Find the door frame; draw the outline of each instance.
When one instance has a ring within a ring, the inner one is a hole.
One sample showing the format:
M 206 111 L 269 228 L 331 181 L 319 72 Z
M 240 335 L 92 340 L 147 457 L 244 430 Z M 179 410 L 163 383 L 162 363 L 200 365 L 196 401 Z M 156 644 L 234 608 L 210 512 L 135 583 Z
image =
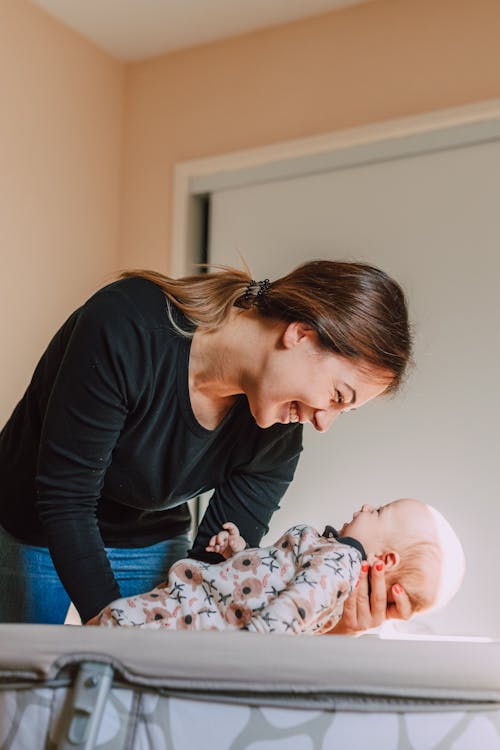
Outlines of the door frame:
M 175 165 L 169 273 L 175 277 L 193 273 L 195 264 L 200 262 L 207 223 L 207 199 L 216 190 L 245 186 L 370 163 L 500 139 L 500 98 L 458 107 L 336 131 L 327 134 L 277 143 L 262 147 L 227 153 L 206 158 L 181 162 Z

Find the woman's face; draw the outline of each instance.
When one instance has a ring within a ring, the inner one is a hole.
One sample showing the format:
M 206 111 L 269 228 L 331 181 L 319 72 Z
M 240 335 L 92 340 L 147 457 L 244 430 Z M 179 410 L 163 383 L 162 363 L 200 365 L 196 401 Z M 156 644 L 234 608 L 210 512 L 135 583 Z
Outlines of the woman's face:
M 265 428 L 277 423 L 311 423 L 316 430 L 323 432 L 329 428 L 338 415 L 345 411 L 358 408 L 383 392 L 389 383 L 390 375 L 371 370 L 339 355 L 327 351 L 319 346 L 317 333 L 300 322 L 289 324 L 279 338 L 275 346 L 264 359 L 264 365 L 255 378 L 251 379 L 245 390 L 253 416 L 260 427 Z

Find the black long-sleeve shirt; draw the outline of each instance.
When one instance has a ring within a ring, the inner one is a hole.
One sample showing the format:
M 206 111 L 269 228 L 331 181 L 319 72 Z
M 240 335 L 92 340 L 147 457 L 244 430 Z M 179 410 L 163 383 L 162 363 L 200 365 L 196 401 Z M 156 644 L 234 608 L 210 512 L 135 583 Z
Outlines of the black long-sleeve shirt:
M 71 316 L 53 338 L 38 365 L 28 389 L 0 435 L 0 523 L 13 535 L 26 543 L 49 547 L 59 576 L 85 622 L 120 594 L 103 547 L 143 547 L 180 534 L 191 526 L 186 500 L 206 491 L 214 491 L 190 553 L 207 560 L 204 547 L 227 519 L 236 523 L 251 546 L 258 545 L 294 473 L 301 448 L 302 426 L 278 424 L 264 430 L 256 426 L 244 395 L 240 396 L 216 430 L 207 430 L 198 423 L 191 408 L 188 385 L 190 339 L 177 334 L 170 321 L 164 294 L 158 286 L 141 278 L 121 279 L 99 291 Z M 180 311 L 174 308 L 175 320 L 184 328 L 190 327 Z

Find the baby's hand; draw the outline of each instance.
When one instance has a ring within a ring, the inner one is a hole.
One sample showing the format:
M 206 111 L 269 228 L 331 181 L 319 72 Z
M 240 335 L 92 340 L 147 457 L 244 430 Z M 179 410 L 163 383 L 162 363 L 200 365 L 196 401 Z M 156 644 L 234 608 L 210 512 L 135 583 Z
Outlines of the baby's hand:
M 224 530 L 211 537 L 205 551 L 220 553 L 226 559 L 230 558 L 236 553 L 244 550 L 246 546 L 246 542 L 240 534 L 237 526 L 230 521 L 222 525 Z

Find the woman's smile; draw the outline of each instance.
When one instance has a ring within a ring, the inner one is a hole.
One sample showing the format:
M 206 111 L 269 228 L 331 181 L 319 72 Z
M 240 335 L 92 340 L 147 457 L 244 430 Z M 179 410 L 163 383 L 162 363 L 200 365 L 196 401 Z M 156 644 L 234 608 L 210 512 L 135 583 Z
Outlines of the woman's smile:
M 295 400 L 290 403 L 289 412 L 289 422 L 292 423 L 296 423 L 300 422 L 300 418 L 298 404 Z

